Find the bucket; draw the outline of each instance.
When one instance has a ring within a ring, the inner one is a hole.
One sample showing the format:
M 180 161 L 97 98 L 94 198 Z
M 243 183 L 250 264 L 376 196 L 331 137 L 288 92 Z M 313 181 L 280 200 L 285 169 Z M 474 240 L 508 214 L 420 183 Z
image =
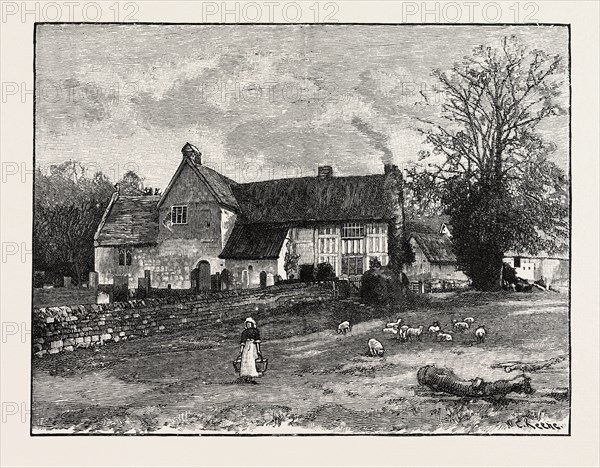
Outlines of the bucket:
M 263 373 L 263 375 L 266 371 L 268 366 L 268 359 L 265 358 L 261 359 L 259 358 L 255 360 L 255 363 L 257 372 Z M 241 359 L 236 359 L 238 360 L 233 361 L 233 365 L 235 373 L 240 373 L 241 367 Z
M 258 370 L 256 371 L 264 374 L 266 372 L 268 365 L 268 359 L 264 358 L 263 359 L 259 358 L 255 360 L 256 369 Z

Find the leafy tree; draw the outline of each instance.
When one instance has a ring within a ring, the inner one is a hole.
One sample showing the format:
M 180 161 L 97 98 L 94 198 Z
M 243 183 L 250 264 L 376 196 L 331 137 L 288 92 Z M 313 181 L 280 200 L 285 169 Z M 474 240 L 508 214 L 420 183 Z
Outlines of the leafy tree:
M 119 190 L 121 194 L 128 195 L 143 195 L 147 193 L 144 187 L 144 179 L 132 170 L 129 170 L 124 174 L 122 178 L 119 182 Z
M 94 271 L 94 248 L 93 237 L 115 188 L 108 178 L 100 172 L 89 175 L 81 162 L 70 160 L 51 167 L 47 174 L 43 174 L 40 170 L 36 170 L 35 183 L 34 250 L 34 266 L 36 270 L 46 271 L 57 276 L 72 276 L 78 285 L 85 280 L 89 271 Z M 143 194 L 143 179 L 130 170 L 120 182 L 121 187 L 125 187 L 125 194 Z M 137 192 L 136 187 L 142 191 Z
M 500 288 L 503 254 L 509 250 L 526 251 L 534 254 L 542 250 L 553 251 L 561 248 L 568 235 L 568 208 L 567 177 L 547 156 L 556 149 L 542 139 L 535 129 L 542 120 L 564 113 L 558 102 L 562 85 L 563 66 L 560 56 L 551 56 L 540 50 L 527 50 L 513 37 L 503 39 L 500 48 L 479 46 L 473 54 L 447 72 L 434 71 L 445 94 L 440 120 L 421 120 L 426 126 L 421 128 L 432 151 L 421 154 L 419 159 L 432 161 L 413 184 L 417 192 L 429 190 L 437 196 L 443 210 L 450 215 L 454 230 L 454 248 L 460 266 L 472 280 L 474 287 L 487 290 Z

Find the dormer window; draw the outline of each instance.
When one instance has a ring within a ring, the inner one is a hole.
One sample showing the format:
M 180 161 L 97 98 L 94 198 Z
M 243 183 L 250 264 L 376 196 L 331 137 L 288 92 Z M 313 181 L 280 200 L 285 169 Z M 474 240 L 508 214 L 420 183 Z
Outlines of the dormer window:
M 187 224 L 187 211 L 188 207 L 181 205 L 179 206 L 173 206 L 171 212 L 171 220 L 172 224 Z

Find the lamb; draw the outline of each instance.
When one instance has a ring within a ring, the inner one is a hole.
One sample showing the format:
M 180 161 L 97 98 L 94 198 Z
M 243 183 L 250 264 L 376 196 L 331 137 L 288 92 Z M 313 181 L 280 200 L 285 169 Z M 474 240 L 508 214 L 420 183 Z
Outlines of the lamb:
M 464 318 L 463 321 L 464 322 L 470 325 L 474 323 L 475 319 L 472 317 L 466 317 L 468 318 Z
M 441 331 L 441 326 L 440 328 L 439 322 L 435 321 L 428 329 L 428 334 L 431 335 L 435 335 L 439 332 Z
M 389 328 L 385 328 L 381 331 L 385 334 L 397 334 L 398 332 L 399 331 L 395 328 L 393 328 L 387 327 Z
M 348 332 L 352 330 L 352 327 L 349 321 L 344 321 L 338 325 L 337 333 L 345 335 Z
M 393 328 L 397 330 L 402 322 L 402 320 L 401 318 L 397 318 L 399 319 L 395 322 L 388 323 L 386 324 L 386 328 Z
M 469 324 L 465 322 L 464 321 L 460 322 L 455 319 L 452 320 L 452 321 L 454 329 L 458 331 L 464 332 L 470 328 Z
M 421 325 L 417 328 L 408 328 L 406 331 L 406 339 L 411 340 L 411 341 L 415 339 L 421 341 L 422 337 L 422 333 L 425 326 Z
M 373 338 L 371 338 L 368 343 L 369 351 L 371 356 L 375 357 L 376 356 L 383 357 L 384 353 L 384 348 L 382 344 L 380 342 Z
M 480 325 L 476 330 L 475 332 L 475 336 L 478 344 L 484 343 L 487 333 L 485 329 L 484 325 Z
M 407 340 L 407 336 L 406 333 L 407 331 L 410 327 L 408 325 L 404 325 L 400 327 L 398 331 L 398 339 L 403 342 Z
M 440 331 L 440 332 L 437 333 L 436 338 L 437 341 L 443 341 L 452 342 L 453 340 L 453 338 L 451 334 Z

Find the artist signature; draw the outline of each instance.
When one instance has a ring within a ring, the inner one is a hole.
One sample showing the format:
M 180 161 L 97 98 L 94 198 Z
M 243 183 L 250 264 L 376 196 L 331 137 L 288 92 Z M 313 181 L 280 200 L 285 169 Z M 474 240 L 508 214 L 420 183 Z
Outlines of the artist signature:
M 516 427 L 523 429 L 544 430 L 559 430 L 563 429 L 563 425 L 554 422 L 532 421 L 527 418 L 519 418 L 515 423 Z

